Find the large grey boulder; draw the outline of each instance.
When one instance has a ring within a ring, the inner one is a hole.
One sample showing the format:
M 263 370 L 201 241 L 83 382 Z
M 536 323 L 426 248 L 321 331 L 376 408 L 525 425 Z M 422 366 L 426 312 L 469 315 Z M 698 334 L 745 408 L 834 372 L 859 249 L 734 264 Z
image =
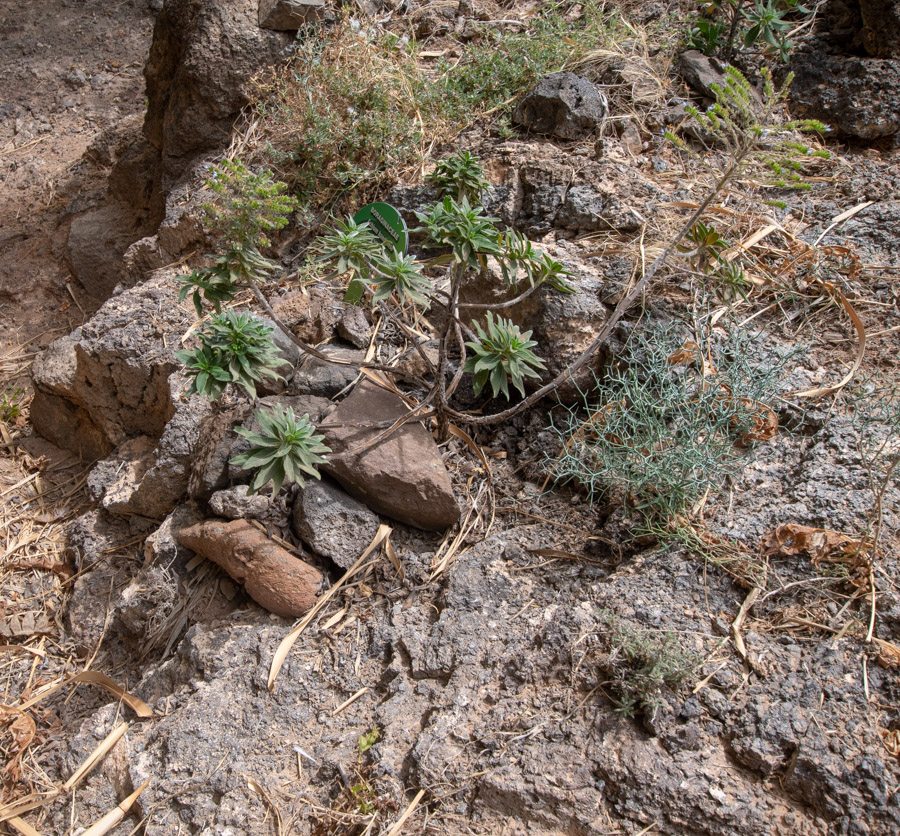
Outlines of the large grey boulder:
M 122 444 L 109 459 L 97 465 L 90 474 L 89 483 L 105 509 L 111 513 L 126 516 L 135 514 L 154 519 L 161 519 L 174 509 L 187 490 L 190 472 L 202 420 L 213 410 L 207 398 L 196 397 L 182 398 L 176 400 L 176 410 L 159 439 L 142 436 Z
M 549 74 L 520 101 L 513 115 L 513 122 L 535 133 L 545 134 L 565 139 L 577 139 L 590 135 L 600 126 L 608 112 L 608 102 L 601 92 L 588 80 L 569 72 Z
M 795 77 L 790 89 L 789 101 L 793 116 L 822 120 L 839 136 L 853 136 L 870 140 L 900 133 L 900 2 L 896 0 L 831 0 L 825 7 L 817 25 L 816 38 L 806 44 L 791 57 L 790 68 Z
M 228 145 L 234 120 L 250 101 L 251 82 L 260 70 L 279 61 L 290 39 L 290 35 L 259 28 L 259 0 L 167 0 L 156 21 L 150 52 L 144 71 L 147 87 L 148 106 L 144 129 L 145 137 L 159 153 L 161 166 L 161 186 L 165 192 L 198 154 Z
M 900 57 L 900 0 L 829 0 L 820 11 L 818 30 L 825 33 L 831 42 L 840 47 L 841 52 L 848 54 L 866 55 L 879 58 Z
M 419 423 L 411 420 L 384 440 L 365 449 L 356 455 L 334 460 L 321 468 L 336 479 L 348 492 L 377 512 L 412 526 L 428 530 L 441 530 L 457 522 L 460 514 L 449 476 L 431 434 Z M 334 452 L 343 453 L 360 448 L 371 442 L 392 422 L 408 413 L 408 409 L 398 396 L 366 381 L 362 383 L 326 416 L 319 428 Z
M 797 53 L 790 62 L 795 76 L 789 96 L 792 112 L 797 117 L 818 119 L 830 126 L 837 135 L 848 135 L 870 140 L 895 134 L 900 130 L 900 60 L 823 54 L 819 50 Z

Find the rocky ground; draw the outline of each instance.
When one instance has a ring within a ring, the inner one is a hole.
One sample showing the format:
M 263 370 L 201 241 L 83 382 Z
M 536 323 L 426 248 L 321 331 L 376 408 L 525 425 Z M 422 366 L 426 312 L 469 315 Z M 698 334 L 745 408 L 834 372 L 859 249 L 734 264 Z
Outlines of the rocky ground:
M 40 349 L 29 416 L 3 415 L 4 588 L 3 821 L 4 832 L 78 833 L 143 787 L 115 834 L 351 834 L 404 832 L 534 834 L 889 834 L 900 827 L 899 598 L 897 587 L 897 485 L 889 481 L 878 505 L 860 445 L 868 433 L 846 392 L 801 393 L 834 387 L 853 365 L 863 332 L 866 350 L 857 379 L 896 380 L 898 158 L 891 129 L 864 98 L 858 112 L 838 96 L 816 104 L 844 115 L 832 163 L 811 169 L 813 188 L 776 213 L 755 200 L 753 182 L 738 183 L 714 216 L 731 238 L 745 241 L 775 221 L 779 227 L 751 246 L 753 286 L 746 298 L 716 296 L 711 315 L 740 323 L 754 363 L 785 366 L 773 412 L 780 430 L 755 444 L 743 467 L 665 530 L 635 535 L 636 514 L 619 496 L 589 498 L 577 485 L 546 486 L 547 463 L 564 450 L 556 431 L 568 409 L 543 403 L 493 430 L 475 428 L 438 446 L 421 424 L 410 423 L 370 454 L 331 464 L 321 485 L 286 489 L 276 498 L 247 497 L 249 474 L 228 463 L 242 446 L 232 427 L 251 419 L 238 397 L 214 407 L 193 396 L 173 354 L 196 319 L 190 301 L 179 305 L 176 278 L 205 246 L 195 195 L 207 164 L 222 154 L 259 68 L 281 57 L 292 36 L 258 28 L 255 1 L 98 4 L 89 1 L 21 9 L 0 2 L 4 84 L 0 112 L 0 271 L 6 380 L 23 386 L 31 351 Z M 660 138 L 658 129 L 690 92 L 666 64 L 669 93 L 653 115 L 612 96 L 615 129 L 566 122 L 555 139 L 473 125 L 456 142 L 488 163 L 490 212 L 525 232 L 574 271 L 578 293 L 564 297 L 540 290 L 515 311 L 543 344 L 553 374 L 588 344 L 670 222 L 659 218 L 702 197 L 700 169 Z M 334 449 L 405 409 L 397 397 L 365 381 L 341 401 L 357 369 L 314 362 L 284 344 L 288 386 L 267 396 L 311 415 Z M 325 281 L 296 288 L 286 281 L 267 286 L 275 310 L 303 339 L 358 362 L 373 343 L 372 324 Z M 437 52 L 474 21 L 528 15 L 527 4 L 452 4 L 368 7 Z M 600 373 L 644 322 L 665 322 L 697 304 L 697 286 L 673 268 L 622 323 L 593 368 Z M 279 560 L 311 563 L 296 588 L 318 607 L 299 624 L 278 613 L 293 589 L 256 571 L 201 520 L 259 543 Z M 414 174 L 392 189 L 390 201 L 407 213 L 424 203 Z M 288 228 L 275 250 L 287 265 L 303 254 L 303 230 Z M 879 553 L 865 562 L 850 547 L 880 520 Z M 41 689 L 79 672 L 98 672 L 114 680 L 86 681 L 53 693 Z M 824 46 L 833 62 L 871 60 L 833 38 Z M 89 775 L 76 771 L 115 730 L 121 735 Z M 387 335 L 376 360 L 404 362 L 401 341 Z M 878 38 L 869 55 L 892 72 L 897 60 Z M 601 78 L 634 81 L 618 55 Z M 245 154 L 264 150 L 246 128 L 235 141 Z M 847 18 L 867 44 L 872 32 L 840 4 Z M 664 12 L 625 10 L 638 21 Z

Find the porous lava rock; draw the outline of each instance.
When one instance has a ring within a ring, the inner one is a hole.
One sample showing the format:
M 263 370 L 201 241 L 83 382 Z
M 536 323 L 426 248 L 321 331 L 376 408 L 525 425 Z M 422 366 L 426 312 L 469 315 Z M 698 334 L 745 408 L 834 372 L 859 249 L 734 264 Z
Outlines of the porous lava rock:
M 33 371 L 35 394 L 31 409 L 32 422 L 37 432 L 61 447 L 77 452 L 85 459 L 103 458 L 125 440 L 141 435 L 159 438 L 175 413 L 175 402 L 185 382 L 179 375 L 173 375 L 177 367 L 174 348 L 193 320 L 186 310 L 173 303 L 173 270 L 160 270 L 144 284 L 108 300 L 86 324 L 53 343 L 35 360 Z
M 295 501 L 292 519 L 294 531 L 314 553 L 332 559 L 342 569 L 349 569 L 373 539 L 378 529 L 378 518 L 366 506 L 327 481 L 308 480 Z
M 227 146 L 234 120 L 249 102 L 251 81 L 260 70 L 279 61 L 290 39 L 290 35 L 259 28 L 259 0 L 168 0 L 157 18 L 149 56 L 144 71 L 147 87 L 148 106 L 144 129 L 144 136 L 160 154 L 162 188 L 167 189 L 198 154 Z
M 259 0 L 258 7 L 258 18 L 260 27 L 279 31 L 296 31 L 307 23 L 321 18 L 325 10 L 325 0 Z
M 513 115 L 513 121 L 530 131 L 566 139 L 577 139 L 589 135 L 598 128 L 608 113 L 608 103 L 599 90 L 585 78 L 569 72 L 546 75 L 519 103 Z
M 897 134 L 900 130 L 900 2 L 896 0 L 829 0 L 818 21 L 815 37 L 791 56 L 790 68 L 795 76 L 788 95 L 793 116 L 820 120 L 829 125 L 836 135 L 872 140 Z

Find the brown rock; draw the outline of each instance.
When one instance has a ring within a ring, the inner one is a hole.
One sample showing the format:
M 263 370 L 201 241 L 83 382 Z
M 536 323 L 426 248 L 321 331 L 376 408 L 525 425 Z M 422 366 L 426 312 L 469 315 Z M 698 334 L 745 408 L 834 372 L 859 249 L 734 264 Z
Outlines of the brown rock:
M 450 480 L 431 434 L 419 423 L 410 421 L 381 442 L 352 457 L 336 460 L 323 467 L 351 494 L 377 512 L 418 528 L 429 530 L 440 530 L 456 523 L 460 515 Z M 407 408 L 399 397 L 371 383 L 363 382 L 325 418 L 319 428 L 331 448 L 338 453 L 362 446 L 383 431 L 384 427 L 373 428 L 373 424 L 393 421 L 407 413 Z
M 243 583 L 249 595 L 262 607 L 275 614 L 287 617 L 299 617 L 314 606 L 317 591 L 323 580 L 318 571 L 277 544 L 245 520 L 228 521 L 211 519 L 178 531 L 178 542 L 222 567 L 234 580 Z
M 325 8 L 324 0 L 259 0 L 259 26 L 263 28 L 282 31 L 295 31 L 307 23 L 321 18 Z
M 67 265 L 91 299 L 94 304 L 98 305 L 110 296 L 120 277 L 120 265 L 122 257 L 130 244 L 142 236 L 142 232 L 127 206 L 112 200 L 79 216 L 72 221 L 69 231 L 65 256 Z

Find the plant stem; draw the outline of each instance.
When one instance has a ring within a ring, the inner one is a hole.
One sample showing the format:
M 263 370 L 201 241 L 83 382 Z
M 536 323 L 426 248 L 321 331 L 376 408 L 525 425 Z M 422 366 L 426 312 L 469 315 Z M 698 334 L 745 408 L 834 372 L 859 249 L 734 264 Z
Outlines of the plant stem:
M 449 416 L 476 425 L 491 425 L 503 422 L 533 405 L 567 381 L 572 379 L 577 371 L 584 367 L 609 338 L 618 322 L 637 299 L 709 206 L 739 170 L 754 147 L 754 138 L 750 137 L 741 147 L 726 171 L 720 178 L 712 190 L 658 257 L 654 261 L 635 285 L 619 303 L 604 324 L 597 336 L 578 358 L 549 383 L 540 388 L 517 404 L 499 413 L 487 416 L 479 416 L 455 411 L 437 400 L 436 406 L 440 412 L 445 407 Z

